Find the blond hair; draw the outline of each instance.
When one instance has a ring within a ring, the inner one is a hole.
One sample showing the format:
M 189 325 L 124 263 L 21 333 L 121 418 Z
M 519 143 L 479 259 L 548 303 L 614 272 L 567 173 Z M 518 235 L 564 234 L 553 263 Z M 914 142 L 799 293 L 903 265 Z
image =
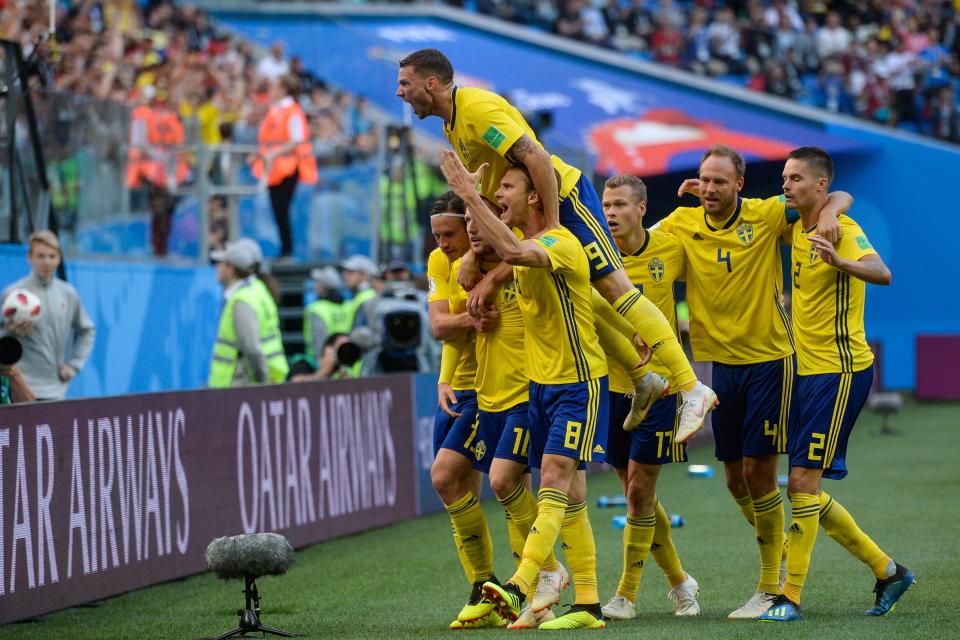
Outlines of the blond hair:
M 62 252 L 60 242 L 56 235 L 51 230 L 42 230 L 32 233 L 28 238 L 28 253 L 32 253 L 33 248 L 35 244 L 42 244 L 56 251 L 62 256 Z

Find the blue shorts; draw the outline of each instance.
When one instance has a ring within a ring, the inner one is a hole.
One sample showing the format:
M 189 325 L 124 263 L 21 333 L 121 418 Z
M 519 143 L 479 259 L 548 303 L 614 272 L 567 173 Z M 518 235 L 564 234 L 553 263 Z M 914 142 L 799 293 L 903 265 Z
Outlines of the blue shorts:
M 464 390 L 454 392 L 458 402 L 451 407 L 453 411 L 461 413 L 460 417 L 451 417 L 438 407 L 435 415 L 433 440 L 435 457 L 441 448 L 452 450 L 474 461 L 474 455 L 472 449 L 478 426 L 477 421 L 478 410 L 475 390 Z
M 559 222 L 575 235 L 583 246 L 588 256 L 591 273 L 591 281 L 612 273 L 624 266 L 603 213 L 601 201 L 590 181 L 582 175 L 568 196 L 561 200 L 559 206 Z
M 673 438 L 677 424 L 680 399 L 679 394 L 660 399 L 655 402 L 644 421 L 633 432 L 625 432 L 622 427 L 624 420 L 629 414 L 632 401 L 631 396 L 610 391 L 610 420 L 608 433 L 606 462 L 616 469 L 627 469 L 629 459 L 641 464 L 658 465 L 686 461 L 686 443 L 680 444 L 674 443 Z
M 713 389 L 720 400 L 712 415 L 716 459 L 724 462 L 741 460 L 744 456 L 757 457 L 787 452 L 787 436 L 790 426 L 791 403 L 795 384 L 795 357 L 792 355 L 782 359 L 749 365 L 733 365 L 713 363 Z
M 584 382 L 545 385 L 531 381 L 529 407 L 530 451 L 529 463 L 531 467 L 539 467 L 543 454 L 551 454 L 565 456 L 584 462 L 592 461 L 603 462 L 606 454 L 604 447 L 607 441 L 608 411 L 608 377 L 604 376 Z
M 490 412 L 479 410 L 479 429 L 474 448 L 474 457 L 483 472 L 488 473 L 494 458 L 506 459 L 526 465 L 528 457 L 529 442 L 528 415 L 528 402 L 522 402 L 504 411 Z
M 840 480 L 847 475 L 845 456 L 849 436 L 870 392 L 873 379 L 873 366 L 859 372 L 838 374 L 822 374 L 798 376 L 796 418 L 795 427 L 790 434 L 790 465 L 824 470 L 823 477 Z

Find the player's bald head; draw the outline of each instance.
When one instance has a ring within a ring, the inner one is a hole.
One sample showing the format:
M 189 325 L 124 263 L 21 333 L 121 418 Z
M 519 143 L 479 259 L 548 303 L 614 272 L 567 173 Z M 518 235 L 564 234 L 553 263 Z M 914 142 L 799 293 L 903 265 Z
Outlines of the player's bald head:
M 418 76 L 424 78 L 434 76 L 444 85 L 453 83 L 454 72 L 452 64 L 444 54 L 435 48 L 429 48 L 416 51 L 408 55 L 399 61 L 400 68 L 411 67 Z

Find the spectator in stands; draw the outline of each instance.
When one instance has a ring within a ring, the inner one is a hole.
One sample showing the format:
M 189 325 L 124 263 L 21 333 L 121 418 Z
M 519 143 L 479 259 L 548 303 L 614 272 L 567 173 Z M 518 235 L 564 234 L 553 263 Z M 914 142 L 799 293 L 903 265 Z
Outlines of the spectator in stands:
M 296 99 L 299 94 L 299 84 L 297 79 L 290 75 L 283 75 L 271 82 L 269 92 L 270 107 L 260 127 L 258 137 L 260 153 L 253 163 L 253 173 L 256 177 L 265 179 L 268 186 L 271 203 L 280 238 L 280 260 L 292 260 L 294 244 L 290 219 L 290 208 L 298 182 L 302 180 L 305 184 L 314 185 L 318 179 L 317 166 L 310 141 L 309 131 L 304 113 Z
M 220 316 L 208 381 L 210 388 L 220 388 L 256 384 L 281 382 L 285 380 L 289 369 L 280 336 L 279 316 L 275 298 L 268 286 L 258 277 L 259 263 L 262 255 L 258 244 L 254 240 L 244 238 L 228 244 L 224 250 L 210 252 L 216 264 L 217 281 L 224 286 L 224 305 Z
M 37 321 L 28 321 L 15 325 L 8 321 L 4 327 L 5 332 L 16 335 L 22 344 L 23 354 L 18 366 L 29 386 L 40 400 L 60 400 L 65 398 L 69 383 L 82 369 L 93 348 L 95 333 L 95 326 L 84 308 L 75 287 L 55 276 L 62 259 L 60 241 L 52 232 L 45 230 L 32 233 L 28 239 L 28 260 L 32 273 L 6 288 L 0 299 L 5 299 L 11 290 L 19 288 L 28 289 L 41 300 L 42 315 Z
M 280 41 L 276 41 L 271 46 L 269 54 L 260 59 L 255 70 L 258 78 L 273 81 L 283 76 L 288 75 L 291 71 L 290 63 L 284 56 L 284 44 Z
M 896 48 L 884 56 L 880 73 L 885 76 L 892 93 L 894 113 L 893 114 L 894 122 L 915 122 L 915 106 L 916 86 L 915 75 L 918 65 L 918 58 L 908 47 L 908 43 L 901 39 L 896 44 Z
M 842 26 L 840 14 L 832 10 L 827 16 L 826 23 L 816 34 L 816 47 L 819 58 L 825 60 L 835 55 L 843 55 L 849 48 L 852 40 L 850 32 Z
M 718 11 L 714 20 L 708 28 L 708 35 L 711 55 L 714 61 L 721 63 L 722 67 L 719 73 L 741 74 L 745 72 L 744 57 L 741 47 L 741 35 L 735 24 L 735 16 L 732 10 L 728 8 L 723 8 Z
M 940 88 L 936 96 L 932 98 L 928 106 L 926 119 L 929 124 L 931 134 L 936 138 L 947 141 L 960 142 L 960 108 L 956 101 L 954 88 L 950 85 L 946 85 Z
M 337 269 L 328 266 L 311 270 L 311 274 L 317 299 L 306 307 L 304 313 L 304 332 L 305 352 L 308 356 L 316 357 L 314 345 L 323 345 L 331 334 L 340 334 L 347 333 L 352 329 L 353 319 L 352 307 L 343 297 L 343 281 Z

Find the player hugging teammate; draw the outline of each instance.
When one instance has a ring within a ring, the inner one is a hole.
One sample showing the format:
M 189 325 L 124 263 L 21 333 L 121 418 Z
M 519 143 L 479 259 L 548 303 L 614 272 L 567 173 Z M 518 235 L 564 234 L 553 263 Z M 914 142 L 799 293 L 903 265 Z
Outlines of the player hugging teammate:
M 442 169 L 453 192 L 436 202 L 430 220 L 439 245 L 429 262 L 431 328 L 444 345 L 435 434 L 434 485 L 449 512 L 460 560 L 473 589 L 451 628 L 496 627 L 558 629 L 603 629 L 605 619 L 631 619 L 643 565 L 651 554 L 671 582 L 669 595 L 676 615 L 698 615 L 698 582 L 683 570 L 654 487 L 662 464 L 686 459 L 684 443 L 697 432 L 712 409 L 717 458 L 724 463 L 727 487 L 756 534 L 761 571 L 754 594 L 728 617 L 780 621 L 801 620 L 799 600 L 818 526 L 874 571 L 876 602 L 867 615 L 885 615 L 915 580 L 913 573 L 889 558 L 820 486 L 820 477 L 843 478 L 846 443 L 872 380 L 872 360 L 863 331 L 864 283 L 888 284 L 891 276 L 859 227 L 845 214 L 853 203 L 849 194 L 828 192 L 834 171 L 828 155 L 815 147 L 792 151 L 784 171 L 784 195 L 763 200 L 740 197 L 746 166 L 737 151 L 717 145 L 703 154 L 698 179 L 680 188 L 699 197 L 701 206 L 678 208 L 653 230 L 642 228 L 647 192 L 639 178 L 618 175 L 607 182 L 602 201 L 579 170 L 546 152 L 517 109 L 493 92 L 454 86 L 452 65 L 440 51 L 425 48 L 401 60 L 397 93 L 421 119 L 437 115 L 454 150 L 442 152 Z M 623 570 L 617 593 L 601 608 L 597 586 L 595 544 L 586 505 L 585 462 L 606 460 L 618 470 L 628 501 Z M 516 568 L 503 583 L 494 576 L 491 537 L 478 499 L 483 472 L 504 508 Z M 714 390 L 698 381 L 677 339 L 673 282 L 684 278 L 691 314 L 691 341 L 696 361 L 713 362 Z M 793 324 L 782 307 L 781 239 L 793 240 Z M 787 544 L 783 499 L 776 482 L 777 455 L 789 452 L 792 517 Z M 559 618 L 549 610 L 572 580 L 575 604 Z M 527 471 L 532 466 L 541 472 L 535 500 Z M 560 537 L 569 572 L 552 555 Z

